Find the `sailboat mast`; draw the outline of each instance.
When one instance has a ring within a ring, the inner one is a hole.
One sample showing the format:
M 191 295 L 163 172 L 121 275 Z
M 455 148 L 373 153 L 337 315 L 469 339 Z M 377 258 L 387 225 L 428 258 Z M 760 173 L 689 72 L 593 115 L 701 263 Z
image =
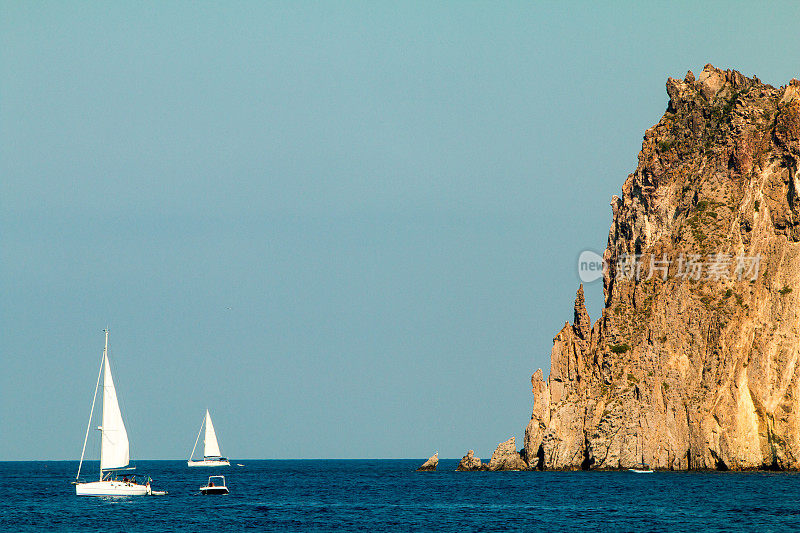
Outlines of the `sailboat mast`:
M 107 327 L 105 330 L 106 340 L 105 348 L 101 360 L 100 368 L 98 374 L 97 380 L 88 422 L 79 465 L 78 471 L 76 477 L 76 481 L 79 480 L 80 473 L 82 465 L 82 462 L 84 458 L 87 441 L 93 415 L 93 411 L 95 406 L 97 394 L 99 387 L 100 377 L 102 373 L 107 349 L 108 335 Z
M 107 365 L 108 357 L 107 359 L 108 347 L 108 336 L 109 334 L 108 327 L 104 330 L 105 334 L 105 341 L 103 353 L 103 366 Z M 101 482 L 103 478 L 102 462 L 103 450 L 103 433 L 104 429 L 102 425 L 98 428 L 101 431 L 100 456 L 101 457 L 99 478 Z M 104 400 L 103 405 L 103 419 L 105 422 L 105 415 L 106 403 Z M 106 382 L 105 375 L 104 378 L 104 389 L 105 391 Z

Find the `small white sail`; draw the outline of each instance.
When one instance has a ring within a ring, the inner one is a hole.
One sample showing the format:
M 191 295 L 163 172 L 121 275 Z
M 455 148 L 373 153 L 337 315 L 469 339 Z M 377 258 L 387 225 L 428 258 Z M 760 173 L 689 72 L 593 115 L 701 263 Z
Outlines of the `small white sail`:
M 102 421 L 101 456 L 100 469 L 104 470 L 127 467 L 129 463 L 129 441 L 120 410 L 107 354 L 104 354 L 103 408 Z
M 221 453 L 209 411 L 206 411 L 204 446 L 204 457 L 221 457 Z

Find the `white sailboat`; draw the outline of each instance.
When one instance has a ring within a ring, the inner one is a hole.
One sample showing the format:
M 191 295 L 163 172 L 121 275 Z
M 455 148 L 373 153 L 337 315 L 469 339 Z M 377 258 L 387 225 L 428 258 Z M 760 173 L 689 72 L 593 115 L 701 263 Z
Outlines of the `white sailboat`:
M 209 411 L 207 409 L 193 448 L 187 463 L 188 467 L 205 467 L 230 466 L 228 459 L 222 456 L 221 452 Z M 204 456 L 202 460 L 191 460 L 196 449 L 203 427 L 205 427 L 204 446 Z
M 118 472 L 132 470 L 136 467 L 129 467 L 129 441 L 119 406 L 108 357 L 108 329 L 105 329 L 105 345 L 88 424 L 77 475 L 75 482 L 77 495 L 88 496 L 128 496 L 152 494 L 149 481 L 144 485 L 136 483 L 133 477 L 124 476 L 121 481 L 118 477 Z M 97 428 L 101 431 L 100 475 L 99 481 L 82 483 L 79 479 L 90 428 L 101 375 L 103 379 L 102 425 Z

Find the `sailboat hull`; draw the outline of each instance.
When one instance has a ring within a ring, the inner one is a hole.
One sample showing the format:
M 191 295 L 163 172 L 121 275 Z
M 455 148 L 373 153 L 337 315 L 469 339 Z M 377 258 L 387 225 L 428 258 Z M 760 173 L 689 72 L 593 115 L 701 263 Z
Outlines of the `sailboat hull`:
M 151 494 L 149 485 L 140 485 L 132 482 L 112 481 L 97 481 L 99 482 L 82 483 L 76 484 L 76 495 L 81 496 L 138 496 Z
M 204 460 L 194 461 L 190 460 L 186 462 L 188 467 L 211 467 L 230 466 L 230 462 L 227 460 Z

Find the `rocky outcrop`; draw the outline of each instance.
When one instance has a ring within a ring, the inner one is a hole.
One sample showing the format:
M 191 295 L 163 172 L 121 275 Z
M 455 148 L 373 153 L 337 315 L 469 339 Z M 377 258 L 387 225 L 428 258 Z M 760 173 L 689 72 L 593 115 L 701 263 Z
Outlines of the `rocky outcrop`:
M 423 463 L 416 471 L 436 471 L 438 464 L 439 460 L 438 456 L 438 452 L 437 452 Z
M 530 469 L 525 459 L 524 454 L 517 451 L 515 444 L 515 437 L 511 437 L 510 439 L 499 444 L 492 455 L 487 467 L 488 470 L 493 471 L 522 470 L 528 470 Z
M 636 169 L 624 182 L 621 195 L 611 198 L 613 219 L 604 256 L 604 307 L 601 317 L 591 327 L 581 286 L 575 298 L 574 317 L 554 338 L 548 380 L 539 369 L 531 378 L 534 397 L 533 416 L 525 431 L 524 455 L 532 467 L 547 469 L 622 469 L 643 462 L 660 469 L 800 469 L 800 110 L 800 81 L 794 80 L 779 89 L 731 70 L 723 71 L 708 64 L 699 75 L 667 80 L 668 108 L 658 123 L 646 131 Z
M 474 456 L 474 450 L 469 450 L 466 456 L 462 457 L 456 470 L 459 471 L 479 471 L 487 469 L 482 463 L 481 459 Z

